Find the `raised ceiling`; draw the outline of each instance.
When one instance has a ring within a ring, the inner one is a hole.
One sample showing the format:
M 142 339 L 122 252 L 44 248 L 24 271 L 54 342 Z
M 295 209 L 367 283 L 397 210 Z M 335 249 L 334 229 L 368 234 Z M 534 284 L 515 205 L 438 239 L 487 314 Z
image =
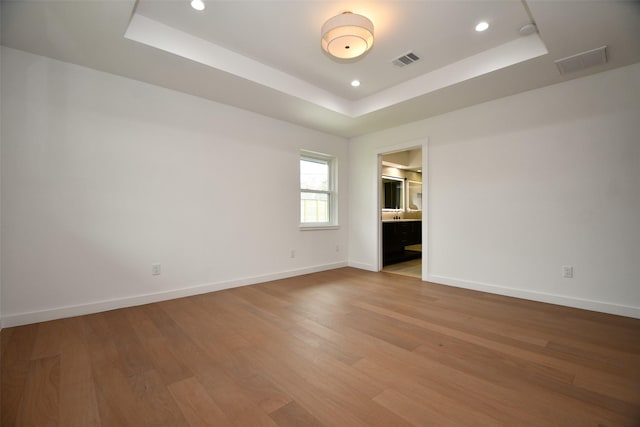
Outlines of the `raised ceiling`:
M 18 1 L 2 1 L 2 44 L 19 49 L 166 87 L 342 136 L 348 137 L 383 129 L 489 100 L 640 61 L 640 3 L 636 1 L 521 1 L 517 0 L 431 1 L 205 1 L 206 9 L 200 13 L 190 8 L 188 0 L 90 1 Z M 346 10 L 367 16 L 375 24 L 375 41 L 373 49 L 359 60 L 348 62 L 334 60 L 320 49 L 320 28 L 327 19 Z M 561 76 L 553 60 L 607 45 L 608 63 Z M 411 51 L 422 59 L 400 69 L 391 61 Z M 539 33 L 521 36 L 518 28 L 535 21 Z M 480 34 L 473 29 L 483 19 L 491 27 Z M 349 86 L 354 78 L 362 84 L 356 88 Z

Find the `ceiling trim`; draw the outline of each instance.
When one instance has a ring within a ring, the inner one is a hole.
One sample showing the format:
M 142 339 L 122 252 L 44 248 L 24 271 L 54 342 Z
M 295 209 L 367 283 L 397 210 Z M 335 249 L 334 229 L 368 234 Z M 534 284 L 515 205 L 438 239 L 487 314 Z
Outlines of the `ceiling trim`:
M 296 77 L 208 41 L 136 13 L 135 12 L 123 37 L 179 56 L 251 81 L 351 118 L 356 118 L 465 81 L 547 54 L 548 50 L 538 34 L 534 34 L 516 39 L 383 90 L 357 101 L 350 101 Z
M 298 78 L 210 42 L 164 24 L 144 16 L 134 13 L 126 31 L 124 37 L 130 40 L 145 44 L 251 81 L 289 95 L 296 97 L 344 115 L 352 117 L 350 102 L 329 92 Z
M 546 46 L 536 33 L 525 37 L 522 37 L 445 66 L 369 96 L 352 104 L 353 117 L 358 117 L 450 86 L 541 56 L 548 53 Z

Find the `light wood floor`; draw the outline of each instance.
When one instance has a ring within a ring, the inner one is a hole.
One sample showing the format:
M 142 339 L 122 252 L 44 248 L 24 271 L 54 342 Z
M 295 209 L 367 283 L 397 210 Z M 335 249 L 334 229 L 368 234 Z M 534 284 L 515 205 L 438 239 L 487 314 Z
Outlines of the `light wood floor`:
M 348 268 L 132 308 L 2 330 L 2 426 L 250 426 L 640 426 L 640 321 L 424 283 L 410 277 Z
M 385 272 L 399 274 L 418 278 L 422 278 L 422 259 L 415 259 L 411 260 L 384 266 L 383 271 Z

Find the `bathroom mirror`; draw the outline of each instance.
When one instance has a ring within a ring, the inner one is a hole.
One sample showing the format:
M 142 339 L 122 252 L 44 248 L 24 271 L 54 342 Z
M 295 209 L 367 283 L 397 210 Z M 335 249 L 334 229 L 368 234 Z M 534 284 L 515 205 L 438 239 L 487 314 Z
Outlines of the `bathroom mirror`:
M 408 180 L 407 183 L 408 190 L 407 188 L 407 210 L 412 211 L 422 211 L 422 183 L 420 182 Z
M 405 180 L 402 178 L 387 176 L 382 176 L 382 190 L 381 194 L 382 204 L 382 209 L 397 210 L 404 210 L 404 188 Z

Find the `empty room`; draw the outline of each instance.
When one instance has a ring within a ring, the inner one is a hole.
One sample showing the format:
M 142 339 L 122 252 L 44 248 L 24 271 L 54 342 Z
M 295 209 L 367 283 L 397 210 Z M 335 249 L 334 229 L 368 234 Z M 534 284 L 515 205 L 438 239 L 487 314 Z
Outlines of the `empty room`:
M 16 426 L 640 426 L 640 2 L 631 0 L 422 0 L 416 1 L 210 0 L 0 0 L 0 426 Z

